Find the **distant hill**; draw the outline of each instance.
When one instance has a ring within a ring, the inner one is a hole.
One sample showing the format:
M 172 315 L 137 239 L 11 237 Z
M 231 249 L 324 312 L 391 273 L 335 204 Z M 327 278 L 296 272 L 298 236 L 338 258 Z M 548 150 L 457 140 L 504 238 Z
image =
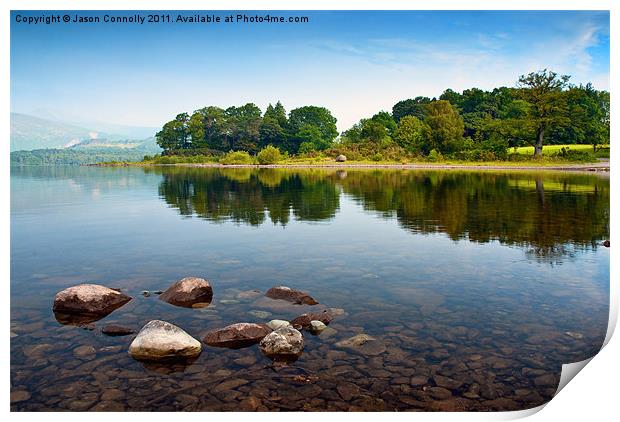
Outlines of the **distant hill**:
M 68 145 L 100 135 L 88 129 L 57 122 L 38 118 L 36 117 L 18 113 L 11 113 L 10 151 L 39 149 L 50 148 L 61 148 Z
M 131 139 L 143 139 L 154 136 L 159 129 L 155 127 L 137 126 L 132 126 L 106 122 L 69 114 L 56 110 L 45 108 L 39 108 L 25 114 L 42 119 L 66 124 L 78 127 L 87 128 L 92 131 L 109 134 L 115 134 L 117 137 Z
M 132 127 L 99 123 L 95 129 L 91 126 L 79 126 L 59 121 L 37 117 L 25 114 L 11 112 L 11 128 L 10 151 L 23 151 L 43 149 L 57 149 L 73 147 L 79 145 L 83 147 L 94 146 L 126 148 L 136 147 L 154 153 L 160 151 L 153 138 L 155 130 L 142 127 Z M 126 133 L 104 132 L 98 129 L 105 126 L 110 129 L 122 130 Z
M 138 140 L 129 140 L 111 141 L 103 138 L 91 139 L 78 142 L 67 147 L 69 149 L 86 151 L 93 149 L 101 150 L 106 149 L 115 149 L 128 151 L 133 150 L 140 151 L 144 154 L 148 153 L 153 154 L 161 152 L 161 148 L 157 145 L 154 137 L 150 137 L 150 138 Z
M 65 149 L 43 149 L 28 151 L 17 151 L 11 152 L 10 159 L 11 166 L 43 166 L 66 165 L 74 165 L 93 164 L 101 162 L 116 161 L 122 162 L 133 161 L 141 161 L 146 153 L 136 148 L 84 148 L 82 149 L 69 148 Z

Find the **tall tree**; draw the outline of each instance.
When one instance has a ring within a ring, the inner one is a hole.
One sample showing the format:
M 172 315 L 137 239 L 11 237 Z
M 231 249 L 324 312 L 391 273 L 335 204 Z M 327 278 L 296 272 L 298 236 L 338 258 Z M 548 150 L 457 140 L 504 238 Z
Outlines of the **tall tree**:
M 399 122 L 401 118 L 405 116 L 410 115 L 414 116 L 420 119 L 424 119 L 426 107 L 432 100 L 427 97 L 419 96 L 413 99 L 409 99 L 400 101 L 394 105 L 392 111 L 392 115 L 395 121 Z
M 177 149 L 186 149 L 191 147 L 191 139 L 188 127 L 189 119 L 190 119 L 188 113 L 181 113 L 176 116 L 174 120 L 166 123 L 161 130 L 156 135 L 156 143 L 165 151 L 169 151 Z
M 259 130 L 262 119 L 261 114 L 261 110 L 254 103 L 248 103 L 239 107 L 232 106 L 226 109 L 228 136 L 229 150 L 242 150 L 254 153 L 258 151 L 259 135 Z
M 426 115 L 424 121 L 430 128 L 430 146 L 443 154 L 456 152 L 460 149 L 463 138 L 464 126 L 463 120 L 454 106 L 447 101 L 443 100 L 436 100 L 427 105 L 426 110 Z
M 428 143 L 430 132 L 430 127 L 415 116 L 404 116 L 400 121 L 397 128 L 394 133 L 393 140 L 400 146 L 410 152 L 418 154 L 426 154 L 429 152 Z
M 291 138 L 293 142 L 289 152 L 296 152 L 300 143 L 304 141 L 296 135 L 306 126 L 313 126 L 317 128 L 321 135 L 322 144 L 328 145 L 331 144 L 338 134 L 336 124 L 337 120 L 333 116 L 329 110 L 323 107 L 311 106 L 305 106 L 292 110 L 289 114 L 288 125 Z M 308 133 L 307 128 L 304 133 Z
M 287 139 L 286 134 L 286 127 L 288 126 L 288 122 L 285 110 L 279 100 L 275 106 L 269 104 L 264 114 L 259 130 L 259 147 L 263 148 L 268 145 L 272 145 L 278 147 L 282 150 L 288 150 L 286 143 Z
M 544 69 L 544 70 L 523 75 L 519 78 L 518 85 L 520 87 L 519 96 L 530 104 L 528 118 L 535 128 L 536 136 L 534 143 L 534 156 L 538 157 L 542 156 L 545 133 L 550 129 L 566 122 L 568 110 L 565 98 L 562 94 L 563 89 L 567 86 L 570 76 L 566 75 L 558 75 L 557 73 Z

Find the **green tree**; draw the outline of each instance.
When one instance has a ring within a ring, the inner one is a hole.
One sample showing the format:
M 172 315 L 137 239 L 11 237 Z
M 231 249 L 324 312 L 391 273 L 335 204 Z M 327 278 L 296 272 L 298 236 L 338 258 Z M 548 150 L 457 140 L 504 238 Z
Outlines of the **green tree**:
M 428 125 L 416 117 L 414 116 L 403 116 L 398 124 L 393 136 L 393 140 L 401 147 L 410 152 L 418 154 L 427 154 L 429 151 L 428 144 L 428 140 L 430 133 L 430 129 Z
M 318 127 L 310 124 L 306 124 L 297 132 L 294 138 L 295 144 L 299 145 L 298 150 L 302 153 L 313 151 L 325 150 L 329 147 L 331 143 L 324 140 L 323 135 Z
M 454 106 L 458 108 L 460 108 L 462 99 L 462 95 L 449 88 L 448 88 L 441 94 L 439 98 L 440 100 L 444 100 L 449 102 Z
M 556 73 L 545 69 L 538 72 L 534 72 L 527 75 L 523 75 L 519 78 L 518 85 L 520 87 L 519 96 L 530 104 L 528 119 L 535 128 L 536 133 L 534 143 L 534 156 L 538 157 L 542 156 L 542 151 L 546 132 L 550 129 L 565 123 L 567 119 L 568 109 L 563 93 L 563 89 L 567 86 L 570 76 L 566 75 L 559 75 Z
M 391 114 L 385 111 L 381 111 L 372 116 L 371 121 L 378 123 L 383 126 L 386 130 L 387 134 L 391 136 L 396 128 L 397 124 L 393 118 Z
M 426 115 L 424 121 L 430 129 L 430 142 L 429 149 L 435 149 L 444 154 L 458 151 L 461 147 L 463 138 L 464 126 L 463 120 L 454 106 L 447 101 L 443 100 L 436 100 L 427 105 L 426 110 Z
M 325 149 L 331 144 L 338 134 L 336 124 L 337 120 L 332 115 L 330 111 L 324 107 L 310 106 L 305 106 L 292 110 L 289 114 L 288 124 L 289 128 L 289 135 L 294 143 L 289 145 L 289 152 L 295 153 L 302 142 L 306 142 L 304 139 L 310 135 L 309 126 L 316 128 L 320 134 L 320 142 L 315 143 L 315 145 L 325 145 Z M 312 135 L 314 138 L 315 131 Z
M 189 119 L 188 113 L 181 113 L 176 116 L 174 120 L 166 123 L 161 130 L 156 135 L 156 142 L 165 152 L 177 149 L 185 149 L 191 147 L 191 138 L 188 127 Z
M 431 103 L 431 98 L 419 96 L 413 99 L 409 99 L 400 101 L 393 106 L 392 111 L 392 116 L 395 121 L 399 122 L 401 118 L 405 116 L 410 115 L 414 116 L 420 119 L 424 119 L 426 111 L 426 106 Z
M 369 141 L 375 143 L 379 143 L 386 140 L 389 140 L 390 138 L 388 130 L 381 122 L 372 119 L 363 119 L 360 121 L 361 125 L 361 130 L 360 134 L 361 140 L 365 141 Z
M 262 149 L 268 145 L 273 145 L 285 150 L 287 149 L 287 137 L 286 130 L 288 123 L 285 110 L 281 103 L 278 101 L 275 106 L 269 105 L 266 110 L 259 128 L 259 145 Z
M 227 108 L 225 113 L 227 118 L 227 134 L 228 148 L 234 151 L 241 150 L 253 153 L 258 152 L 259 136 L 259 131 L 262 120 L 262 112 L 254 103 L 248 103 L 239 107 L 234 106 Z

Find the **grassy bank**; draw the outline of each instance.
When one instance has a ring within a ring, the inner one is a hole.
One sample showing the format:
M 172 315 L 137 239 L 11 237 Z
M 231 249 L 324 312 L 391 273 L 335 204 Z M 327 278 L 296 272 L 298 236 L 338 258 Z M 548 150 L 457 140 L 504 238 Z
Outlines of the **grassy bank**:
M 566 144 L 562 145 L 548 145 L 543 147 L 543 155 L 547 156 L 560 154 L 563 150 L 584 152 L 591 153 L 598 158 L 609 158 L 610 152 L 610 145 L 605 145 L 597 146 L 596 151 L 592 145 L 582 144 Z M 527 156 L 533 156 L 534 150 L 534 146 L 525 146 L 527 147 L 512 148 L 508 151 L 511 153 Z
M 163 165 L 214 166 L 264 166 L 287 167 L 291 166 L 342 167 L 358 166 L 363 167 L 459 167 L 478 168 L 482 167 L 497 168 L 603 168 L 608 167 L 608 163 L 601 163 L 589 145 L 556 145 L 545 148 L 543 156 L 535 158 L 528 148 L 511 149 L 510 153 L 502 160 L 494 159 L 494 153 L 491 158 L 477 160 L 465 159 L 459 156 L 443 156 L 439 154 L 430 154 L 426 157 L 408 154 L 361 154 L 357 151 L 353 151 L 344 162 L 337 162 L 335 157 L 345 151 L 339 150 L 315 151 L 309 154 L 290 155 L 281 153 L 277 148 L 269 147 L 262 150 L 256 155 L 251 155 L 244 151 L 237 151 L 226 153 L 198 154 L 194 151 L 183 151 L 179 154 L 147 156 L 141 162 L 123 163 L 108 162 L 103 165 L 129 165 L 140 166 Z M 609 148 L 602 147 L 595 152 L 609 155 Z

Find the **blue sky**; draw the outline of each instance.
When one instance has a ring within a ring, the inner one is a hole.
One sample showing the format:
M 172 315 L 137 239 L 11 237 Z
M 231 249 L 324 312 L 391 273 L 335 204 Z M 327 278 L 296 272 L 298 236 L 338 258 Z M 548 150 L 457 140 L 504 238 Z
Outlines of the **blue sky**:
M 487 89 L 499 86 L 514 86 L 519 75 L 544 68 L 571 75 L 573 83 L 593 82 L 598 89 L 609 89 L 609 12 L 567 11 L 383 11 L 269 12 L 281 16 L 298 15 L 309 16 L 311 22 L 303 24 L 79 24 L 31 25 L 15 22 L 16 15 L 50 15 L 57 12 L 40 12 L 11 12 L 11 111 L 40 114 L 44 111 L 68 119 L 96 120 L 119 124 L 157 127 L 183 110 L 189 112 L 206 105 L 227 106 L 253 102 L 264 110 L 268 103 L 280 100 L 288 110 L 303 105 L 321 105 L 329 108 L 338 120 L 338 130 L 344 130 L 360 119 L 382 109 L 389 110 L 396 101 L 421 95 L 438 97 L 446 87 L 460 91 L 474 86 Z M 81 15 L 132 15 L 136 12 L 85 12 Z M 193 15 L 191 11 L 170 11 L 173 18 L 178 14 Z M 216 15 L 225 16 L 231 12 L 217 11 Z

